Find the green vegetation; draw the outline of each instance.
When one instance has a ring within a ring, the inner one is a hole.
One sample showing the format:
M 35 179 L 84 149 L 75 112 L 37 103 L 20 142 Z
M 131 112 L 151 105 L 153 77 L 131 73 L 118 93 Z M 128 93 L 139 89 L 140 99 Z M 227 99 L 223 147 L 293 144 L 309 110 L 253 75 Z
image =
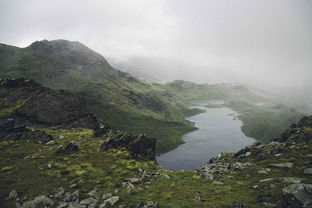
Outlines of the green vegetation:
M 112 149 L 106 152 L 96 151 L 100 144 L 112 135 L 110 133 L 100 138 L 91 138 L 92 131 L 83 129 L 64 130 L 44 129 L 46 133 L 53 135 L 56 143 L 48 144 L 42 144 L 35 142 L 0 142 L 0 155 L 2 159 L 0 163 L 0 199 L 4 199 L 11 190 L 17 190 L 21 198 L 36 196 L 44 192 L 50 192 L 62 186 L 67 188 L 72 184 L 76 184 L 83 195 L 97 187 L 100 193 L 113 193 L 118 190 L 117 194 L 121 199 L 121 203 L 135 207 L 141 200 L 158 202 L 161 207 L 228 207 L 235 204 L 243 203 L 250 207 L 263 207 L 263 202 L 271 202 L 278 205 L 282 204 L 282 188 L 289 184 L 285 177 L 298 178 L 305 183 L 312 183 L 312 177 L 303 174 L 303 170 L 309 167 L 310 159 L 304 156 L 312 152 L 312 144 L 297 143 L 294 148 L 282 147 L 280 156 L 270 155 L 262 161 L 254 158 L 258 155 L 253 155 L 239 159 L 233 157 L 231 153 L 222 156 L 228 160 L 240 162 L 252 162 L 252 165 L 243 169 L 217 174 L 214 180 L 203 179 L 195 170 L 179 171 L 163 170 L 151 161 L 134 160 L 126 150 L 120 149 Z M 128 193 L 126 188 L 121 185 L 125 179 L 141 173 L 141 169 L 150 173 L 160 172 L 160 175 L 150 180 L 148 185 L 137 185 L 137 192 Z M 54 154 L 55 150 L 61 145 L 66 145 L 70 141 L 74 141 L 80 149 L 77 153 L 59 156 Z M 296 164 L 294 169 L 273 168 L 268 174 L 257 173 L 262 169 L 267 168 L 270 163 L 290 162 Z M 9 202 L 0 201 L 0 206 L 9 207 Z M 268 178 L 274 178 L 270 181 L 264 182 L 259 181 Z M 200 195 L 201 200 L 195 200 L 195 195 Z M 223 184 L 217 184 L 213 181 L 223 182 Z M 169 175 L 169 179 L 162 175 Z

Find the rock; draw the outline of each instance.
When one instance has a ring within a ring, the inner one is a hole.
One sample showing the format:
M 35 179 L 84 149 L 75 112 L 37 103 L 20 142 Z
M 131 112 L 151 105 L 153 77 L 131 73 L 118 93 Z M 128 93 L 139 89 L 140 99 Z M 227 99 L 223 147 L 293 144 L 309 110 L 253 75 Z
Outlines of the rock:
M 111 128 L 106 125 L 102 124 L 99 124 L 94 130 L 93 137 L 99 137 L 105 134 L 110 131 Z
M 72 195 L 72 200 L 74 201 L 78 199 L 79 199 L 80 193 L 80 192 L 81 191 L 77 190 L 73 192 Z
M 244 156 L 247 157 L 251 155 L 251 152 L 246 152 Z
M 143 157 L 143 158 L 155 161 L 155 147 L 156 139 L 147 137 L 144 135 L 132 135 L 125 133 L 118 133 L 118 134 L 111 138 L 100 146 L 100 151 L 105 151 L 112 148 L 122 148 L 122 147 L 126 149 L 131 153 L 133 157 L 137 158 L 138 157 Z
M 56 143 L 56 141 L 54 140 L 52 140 L 48 142 L 47 141 L 46 145 L 55 145 Z
M 263 202 L 262 205 L 267 208 L 273 208 L 277 207 L 277 205 L 272 203 L 267 202 Z
M 24 203 L 23 206 L 25 208 L 37 208 L 48 207 L 52 207 L 54 205 L 54 201 L 51 199 L 47 197 L 42 195 L 43 196 L 39 196 L 35 198 L 35 199 Z
M 195 195 L 194 200 L 198 201 L 202 200 L 201 199 L 200 193 L 196 192 Z
M 284 204 L 289 207 L 304 207 L 312 204 L 312 184 L 306 184 L 301 183 L 297 184 L 292 184 L 286 187 L 282 190 L 283 194 L 283 196 Z
M 276 178 L 268 178 L 264 179 L 258 181 L 261 183 L 268 182 L 274 180 Z
M 82 205 L 77 202 L 70 202 L 68 206 L 68 208 L 86 208 L 86 206 L 84 205 Z
M 106 193 L 108 194 L 103 194 L 102 199 L 103 200 L 105 200 L 113 196 L 111 193 Z
M 70 202 L 72 199 L 72 194 L 70 192 L 66 192 L 63 198 L 63 201 L 68 202 Z
M 59 202 L 56 208 L 64 208 L 68 206 L 68 203 L 66 202 Z
M 114 196 L 110 198 L 109 198 L 104 201 L 104 204 L 106 202 L 107 203 L 111 206 L 114 206 L 117 202 L 118 204 L 119 198 L 119 196 Z
M 293 177 L 282 177 L 281 179 L 280 177 L 280 181 L 283 183 L 301 183 L 301 179 Z
M 269 168 L 264 168 L 266 169 L 262 169 L 258 171 L 258 174 L 267 174 L 272 170 Z
M 60 147 L 55 153 L 56 155 L 65 154 L 71 154 L 76 152 L 80 150 L 79 149 L 77 145 L 71 142 L 65 147 L 66 148 Z
M 60 187 L 56 193 L 54 194 L 54 198 L 59 199 L 61 199 L 64 195 L 66 193 L 63 187 Z
M 87 206 L 91 205 L 96 206 L 98 204 L 98 200 L 95 199 L 90 197 L 90 198 L 85 199 L 80 201 L 80 204 L 83 205 L 87 205 Z
M 6 199 L 9 200 L 13 200 L 17 199 L 18 195 L 16 190 L 12 190 L 14 191 L 11 191 Z
M 141 178 L 135 177 L 131 177 L 133 178 L 129 178 L 128 181 L 133 184 L 139 184 L 143 183 L 143 180 Z
M 224 183 L 219 181 L 213 181 L 213 183 L 211 184 L 216 185 L 224 185 Z
M 164 174 L 163 175 L 166 179 L 170 180 L 172 178 L 168 175 Z
M 95 199 L 100 200 L 102 199 L 102 195 L 99 193 L 98 193 L 97 189 L 92 190 L 91 192 L 87 193 L 87 195 Z
M 292 163 L 287 162 L 285 163 L 273 164 L 269 164 L 268 167 L 281 168 L 293 168 L 294 164 Z
M 308 168 L 304 170 L 304 174 L 307 175 L 312 175 L 312 168 Z
M 143 208 L 144 206 L 144 202 L 142 201 L 138 204 L 137 204 L 136 208 Z

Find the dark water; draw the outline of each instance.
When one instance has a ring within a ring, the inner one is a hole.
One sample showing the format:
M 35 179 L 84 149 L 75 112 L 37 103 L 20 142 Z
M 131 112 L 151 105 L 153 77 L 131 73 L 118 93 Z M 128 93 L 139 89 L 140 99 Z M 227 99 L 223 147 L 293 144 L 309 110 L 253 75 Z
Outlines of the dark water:
M 220 152 L 235 152 L 246 146 L 252 144 L 255 140 L 247 137 L 242 133 L 240 128 L 243 123 L 239 120 L 234 118 L 236 112 L 228 108 L 223 107 L 221 108 L 207 108 L 201 105 L 197 106 L 191 106 L 206 110 L 206 112 L 187 118 L 188 121 L 194 122 L 198 130 L 188 133 L 183 136 L 185 143 L 170 152 L 160 155 L 157 159 L 158 163 L 165 168 L 174 170 L 191 169 L 197 168 L 197 167 L 208 162 L 210 158 L 217 156 Z M 212 104 L 219 104 L 217 100 L 209 103 Z

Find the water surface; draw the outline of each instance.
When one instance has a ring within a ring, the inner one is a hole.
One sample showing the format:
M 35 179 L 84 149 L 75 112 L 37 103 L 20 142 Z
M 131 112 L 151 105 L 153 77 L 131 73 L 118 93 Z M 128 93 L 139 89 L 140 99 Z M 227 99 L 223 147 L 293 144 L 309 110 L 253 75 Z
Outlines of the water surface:
M 158 163 L 165 168 L 174 170 L 189 169 L 193 169 L 208 162 L 211 158 L 216 156 L 222 152 L 235 152 L 253 143 L 256 140 L 246 137 L 241 131 L 242 121 L 233 118 L 238 114 L 236 112 L 226 107 L 214 108 L 207 108 L 202 103 L 192 107 L 206 110 L 207 111 L 188 118 L 186 119 L 195 123 L 195 125 L 198 129 L 192 132 L 185 134 L 182 138 L 186 142 L 170 152 L 160 155 L 157 159 Z M 212 101 L 208 104 L 223 104 L 219 101 Z

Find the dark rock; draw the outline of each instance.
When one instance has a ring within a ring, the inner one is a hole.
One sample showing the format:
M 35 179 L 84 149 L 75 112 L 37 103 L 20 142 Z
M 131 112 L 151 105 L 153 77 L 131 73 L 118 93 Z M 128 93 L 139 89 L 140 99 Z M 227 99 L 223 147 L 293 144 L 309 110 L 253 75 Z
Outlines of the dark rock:
M 51 199 L 47 197 L 42 195 L 43 196 L 39 196 L 35 198 L 35 199 L 24 203 L 23 206 L 25 208 L 35 208 L 52 207 L 54 205 L 54 201 Z
M 151 160 L 155 160 L 155 147 L 156 139 L 147 137 L 148 136 L 142 135 L 132 135 L 125 133 L 118 133 L 118 134 L 111 138 L 100 146 L 100 151 L 105 151 L 111 148 L 124 148 L 128 150 L 135 157 L 142 157 Z
M 74 153 L 78 151 L 79 151 L 79 149 L 77 145 L 71 142 L 64 148 L 64 147 L 59 148 L 59 149 L 54 153 L 58 155 L 61 154 L 69 154 Z
M 8 113 L 15 116 L 15 127 L 19 126 L 48 127 L 54 126 L 65 128 L 79 128 L 95 129 L 97 125 L 96 117 L 89 113 L 83 100 L 73 93 L 62 90 L 54 90 L 44 87 L 32 80 L 18 79 L 2 79 L 0 82 L 0 99 L 4 101 L 3 108 L 11 107 L 13 111 Z
M 94 137 L 98 137 L 103 135 L 110 131 L 110 128 L 108 126 L 103 124 L 99 124 L 94 130 L 93 138 Z
M 292 184 L 286 187 L 282 190 L 283 192 L 283 197 L 284 205 L 287 207 L 305 207 L 312 204 L 312 184 L 306 184 L 301 183 L 297 184 Z

